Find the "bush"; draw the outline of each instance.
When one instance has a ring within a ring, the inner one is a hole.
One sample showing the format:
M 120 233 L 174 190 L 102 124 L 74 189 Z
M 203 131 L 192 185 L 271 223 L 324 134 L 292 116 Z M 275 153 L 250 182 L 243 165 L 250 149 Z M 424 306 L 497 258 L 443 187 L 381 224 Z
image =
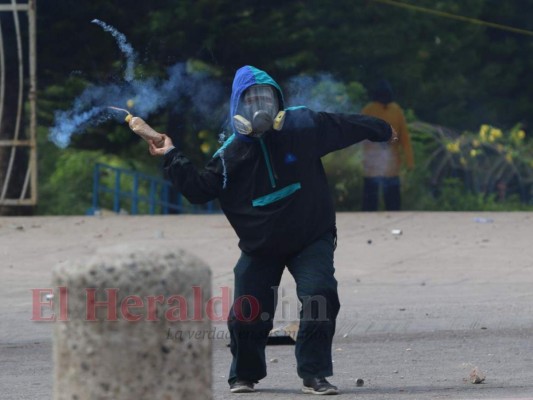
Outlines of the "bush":
M 362 154 L 359 147 L 355 145 L 339 151 L 329 154 L 323 158 L 324 165 L 330 188 L 336 207 L 337 211 L 352 211 L 361 209 L 362 199 L 363 178 L 362 165 Z
M 451 210 L 467 210 L 522 209 L 532 204 L 533 174 L 533 147 L 525 139 L 525 133 L 518 124 L 507 132 L 487 125 L 482 125 L 478 133 L 466 132 L 460 135 L 452 135 L 438 129 L 433 131 L 434 141 L 427 148 L 433 150 L 424 162 L 423 167 L 429 171 L 429 184 L 432 194 L 438 202 L 438 209 Z
M 402 210 L 439 211 L 492 211 L 533 210 L 532 192 L 533 188 L 533 151 L 532 144 L 527 142 L 524 131 L 517 125 L 507 133 L 483 124 L 478 133 L 467 132 L 460 134 L 446 128 L 417 122 L 409 124 L 415 161 L 415 169 L 411 171 L 402 170 L 400 174 L 402 185 Z M 323 160 L 334 200 L 338 211 L 356 211 L 361 210 L 363 178 L 361 145 L 356 145 L 326 156 Z

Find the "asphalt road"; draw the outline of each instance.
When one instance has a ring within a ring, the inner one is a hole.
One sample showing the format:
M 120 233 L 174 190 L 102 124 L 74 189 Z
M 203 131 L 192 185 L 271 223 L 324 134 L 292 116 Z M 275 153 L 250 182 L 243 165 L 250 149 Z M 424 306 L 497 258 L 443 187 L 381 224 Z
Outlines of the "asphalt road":
M 339 244 L 336 254 L 336 272 L 342 304 L 334 346 L 334 375 L 330 380 L 341 389 L 340 399 L 533 399 L 533 215 L 528 213 L 402 213 L 338 213 Z M 220 288 L 232 285 L 232 268 L 239 254 L 234 233 L 223 216 L 175 216 L 139 217 L 105 215 L 101 217 L 68 217 L 0 218 L 0 399 L 52 399 L 53 371 L 51 339 L 53 323 L 31 322 L 31 289 L 50 287 L 52 269 L 57 263 L 87 257 L 98 248 L 124 242 L 147 243 L 183 248 L 205 260 L 213 271 L 213 295 L 220 294 Z M 253 398 L 258 399 L 287 399 L 306 398 L 300 393 L 301 381 L 296 375 L 293 345 L 267 347 L 268 376 L 257 385 L 258 393 L 243 395 L 230 394 L 226 381 L 230 359 L 224 323 L 214 323 L 213 328 L 221 334 L 213 342 L 213 399 Z M 290 275 L 286 274 L 282 281 L 276 326 L 283 326 L 297 319 L 298 307 Z M 485 378 L 482 384 L 471 384 L 470 375 L 475 367 Z M 365 380 L 362 388 L 356 385 L 357 378 Z

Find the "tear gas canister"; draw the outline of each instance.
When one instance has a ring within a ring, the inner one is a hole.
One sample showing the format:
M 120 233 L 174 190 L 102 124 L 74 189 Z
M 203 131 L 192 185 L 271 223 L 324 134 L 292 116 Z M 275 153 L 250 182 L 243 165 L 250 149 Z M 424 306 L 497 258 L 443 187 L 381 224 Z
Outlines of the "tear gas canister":
M 156 131 L 145 122 L 142 118 L 128 115 L 125 119 L 129 126 L 132 131 L 148 142 L 153 141 L 156 147 L 161 148 L 164 144 L 164 136 Z

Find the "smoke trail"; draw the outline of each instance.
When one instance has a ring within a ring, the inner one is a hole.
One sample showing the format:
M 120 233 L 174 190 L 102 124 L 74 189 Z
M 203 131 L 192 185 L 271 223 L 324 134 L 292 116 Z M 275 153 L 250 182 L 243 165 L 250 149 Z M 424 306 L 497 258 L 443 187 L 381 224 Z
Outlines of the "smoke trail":
M 111 26 L 95 18 L 92 22 L 100 26 L 106 31 L 111 33 L 115 39 L 120 49 L 126 55 L 127 65 L 124 80 L 122 84 L 92 85 L 86 88 L 74 102 L 73 106 L 70 110 L 55 112 L 55 124 L 50 130 L 49 138 L 58 146 L 63 148 L 69 145 L 72 135 L 82 133 L 84 128 L 97 125 L 114 117 L 119 121 L 123 117 L 109 110 L 107 106 L 116 106 L 129 109 L 133 114 L 144 118 L 164 107 L 170 106 L 175 112 L 188 100 L 202 117 L 211 118 L 214 110 L 220 103 L 223 91 L 221 84 L 215 81 L 205 73 L 199 72 L 191 72 L 187 64 L 183 63 L 176 64 L 167 70 L 167 80 L 152 78 L 141 80 L 135 79 L 134 73 L 136 54 L 124 35 Z
M 223 92 L 222 85 L 214 80 L 204 73 L 188 72 L 186 64 L 180 63 L 168 68 L 167 79 L 150 78 L 143 80 L 133 80 L 127 83 L 103 85 L 92 85 L 88 87 L 78 96 L 70 110 L 55 112 L 55 125 L 51 128 L 49 138 L 59 147 L 67 147 L 73 134 L 80 134 L 89 126 L 95 126 L 114 117 L 118 121 L 123 121 L 123 115 L 109 110 L 107 106 L 115 106 L 129 109 L 132 114 L 145 118 L 164 107 L 171 107 L 177 111 L 183 106 L 186 100 L 190 101 L 196 112 L 203 118 L 208 119 L 212 118 L 213 112 L 220 104 Z M 132 104 L 129 108 L 128 103 Z
M 77 112 L 72 110 L 56 112 L 55 118 L 58 123 L 50 129 L 49 138 L 59 147 L 63 148 L 67 147 L 70 142 L 70 134 L 67 133 L 96 123 L 101 123 L 109 119 L 109 115 L 99 115 L 103 111 L 102 107 L 96 107 L 84 112 Z
M 115 39 L 121 51 L 125 54 L 127 62 L 126 67 L 124 79 L 128 82 L 134 80 L 134 74 L 135 62 L 136 56 L 133 48 L 127 41 L 125 35 L 118 31 L 113 27 L 97 19 L 90 21 L 102 27 L 106 32 L 110 32 Z
M 192 105 L 196 113 L 206 119 L 213 119 L 213 111 L 220 105 L 224 91 L 220 82 L 216 82 L 205 73 L 191 72 L 186 63 L 177 63 L 167 70 L 167 79 L 148 78 L 143 80 L 135 79 L 134 73 L 136 54 L 124 35 L 111 26 L 96 19 L 91 21 L 113 35 L 120 49 L 126 57 L 127 65 L 124 78 L 125 82 L 120 84 L 94 85 L 87 87 L 75 101 L 72 108 L 66 111 L 55 112 L 55 124 L 50 130 L 49 138 L 58 146 L 63 148 L 69 145 L 73 134 L 80 134 L 89 126 L 95 126 L 112 118 L 123 121 L 123 115 L 110 111 L 107 106 L 116 106 L 129 109 L 132 114 L 145 118 L 164 107 L 171 107 L 177 112 L 187 102 Z M 344 85 L 335 82 L 330 75 L 323 74 L 315 77 L 299 77 L 291 79 L 288 83 L 287 97 L 294 104 L 304 104 L 316 110 L 346 111 L 353 112 L 354 108 L 345 104 L 347 98 Z M 222 163 L 224 180 L 223 187 L 227 185 L 227 176 L 225 155 L 222 150 L 220 156 Z M 219 135 L 219 141 L 222 145 L 226 138 L 223 133 Z
M 80 96 L 75 100 L 71 110 L 59 111 L 55 112 L 54 118 L 55 124 L 50 128 L 49 139 L 59 147 L 64 148 L 68 146 L 74 133 L 80 133 L 89 126 L 96 126 L 110 119 L 114 113 L 108 113 L 107 105 L 123 105 L 133 95 L 133 91 L 128 86 L 116 85 L 98 86 L 90 86 L 84 90 Z
M 335 80 L 331 74 L 323 73 L 313 76 L 298 76 L 289 79 L 286 85 L 285 96 L 292 105 L 304 105 L 314 110 L 319 111 L 351 113 L 360 111 L 361 104 L 354 104 L 351 100 L 346 85 L 340 82 Z M 364 92 L 362 85 L 360 91 Z

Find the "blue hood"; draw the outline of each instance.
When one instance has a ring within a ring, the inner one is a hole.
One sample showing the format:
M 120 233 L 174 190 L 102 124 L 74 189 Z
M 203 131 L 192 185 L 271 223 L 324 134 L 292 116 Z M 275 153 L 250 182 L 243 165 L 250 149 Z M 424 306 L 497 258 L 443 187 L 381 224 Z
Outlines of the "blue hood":
M 272 77 L 265 72 L 254 67 L 247 65 L 237 70 L 234 78 L 230 103 L 230 118 L 232 130 L 235 132 L 235 128 L 233 122 L 233 117 L 236 113 L 241 96 L 244 91 L 251 86 L 259 84 L 267 84 L 273 86 L 277 91 L 279 96 L 280 110 L 284 110 L 284 104 L 283 95 L 280 87 Z

